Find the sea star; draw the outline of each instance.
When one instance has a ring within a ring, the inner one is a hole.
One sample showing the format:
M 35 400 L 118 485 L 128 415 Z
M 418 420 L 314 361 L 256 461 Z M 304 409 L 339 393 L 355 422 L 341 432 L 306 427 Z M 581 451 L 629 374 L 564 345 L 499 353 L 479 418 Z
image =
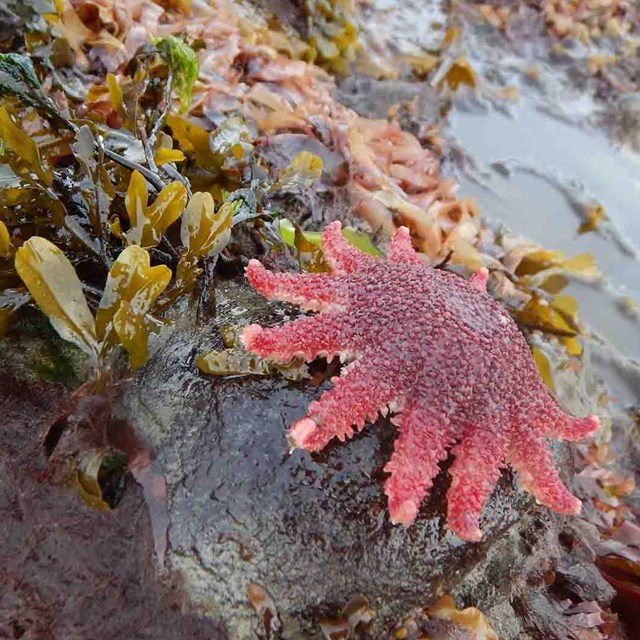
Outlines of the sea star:
M 333 274 L 294 274 L 269 272 L 258 260 L 251 260 L 245 272 L 251 285 L 266 298 L 290 302 L 316 313 L 270 329 L 250 324 L 240 336 L 246 348 L 262 357 L 285 362 L 297 355 L 307 360 L 338 355 L 350 362 L 318 401 L 310 403 L 307 415 L 293 424 L 288 435 L 293 445 L 313 452 L 323 449 L 334 436 L 342 441 L 389 409 L 399 430 L 392 457 L 384 469 L 391 474 L 385 484 L 391 521 L 411 525 L 450 447 L 456 458 L 449 470 L 452 480 L 447 494 L 449 528 L 463 540 L 480 540 L 479 516 L 506 461 L 518 472 L 520 484 L 542 504 L 560 513 L 578 514 L 582 504 L 561 482 L 544 438 L 581 439 L 599 427 L 598 417 L 574 418 L 562 412 L 539 376 L 526 341 L 507 311 L 486 292 L 488 272 L 482 268 L 467 280 L 454 273 L 430 267 L 413 249 L 407 227 L 400 227 L 393 236 L 386 260 L 361 253 L 344 240 L 339 222 L 333 222 L 323 232 L 323 249 Z

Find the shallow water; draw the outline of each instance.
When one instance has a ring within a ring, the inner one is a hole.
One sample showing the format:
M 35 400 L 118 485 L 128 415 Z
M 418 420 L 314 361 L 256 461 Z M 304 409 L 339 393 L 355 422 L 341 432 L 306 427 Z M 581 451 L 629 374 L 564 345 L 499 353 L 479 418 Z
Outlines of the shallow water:
M 592 354 L 612 393 L 624 404 L 640 400 L 640 324 L 637 313 L 623 310 L 621 299 L 628 295 L 638 304 L 640 298 L 640 156 L 630 149 L 613 142 L 599 129 L 571 124 L 537 108 L 526 97 L 507 111 L 497 110 L 486 105 L 463 103 L 456 104 L 450 114 L 448 131 L 453 143 L 461 152 L 457 170 L 461 194 L 476 196 L 482 214 L 490 223 L 501 224 L 549 249 L 560 249 L 571 255 L 586 252 L 592 253 L 603 276 L 600 283 L 572 283 L 566 291 L 578 299 L 582 319 L 594 335 Z M 578 235 L 585 204 L 602 204 L 609 219 L 597 231 Z

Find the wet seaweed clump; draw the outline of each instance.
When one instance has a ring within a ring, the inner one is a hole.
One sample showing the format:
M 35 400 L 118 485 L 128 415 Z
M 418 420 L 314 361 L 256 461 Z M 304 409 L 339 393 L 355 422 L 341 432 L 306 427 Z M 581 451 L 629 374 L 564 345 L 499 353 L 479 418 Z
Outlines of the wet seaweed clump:
M 84 352 L 94 374 L 110 369 L 117 346 L 127 351 L 133 370 L 147 362 L 149 336 L 162 329 L 168 309 L 183 296 L 193 294 L 229 242 L 233 226 L 257 215 L 255 200 L 247 199 L 239 190 L 253 172 L 252 140 L 242 119 L 230 120 L 211 133 L 183 119 L 177 112 L 191 103 L 191 89 L 198 67 L 193 49 L 173 35 L 142 47 L 118 82 L 108 73 L 100 86 L 94 82 L 85 100 L 74 100 L 64 79 L 58 91 L 46 90 L 39 76 L 50 82 L 46 67 L 33 63 L 34 57 L 11 53 L 0 56 L 0 85 L 4 99 L 0 112 L 0 138 L 2 142 L 0 242 L 0 325 L 4 333 L 20 310 L 34 302 L 49 319 L 60 336 Z M 198 191 L 192 186 L 191 173 L 196 171 Z M 61 40 L 56 38 L 50 45 L 53 50 Z M 181 105 L 174 107 L 174 94 Z
M 307 30 L 309 50 L 305 55 L 306 59 L 340 75 L 346 75 L 349 69 L 349 63 L 353 61 L 358 44 L 358 30 L 356 9 L 354 0 L 305 0 L 302 4 L 304 16 L 307 23 Z

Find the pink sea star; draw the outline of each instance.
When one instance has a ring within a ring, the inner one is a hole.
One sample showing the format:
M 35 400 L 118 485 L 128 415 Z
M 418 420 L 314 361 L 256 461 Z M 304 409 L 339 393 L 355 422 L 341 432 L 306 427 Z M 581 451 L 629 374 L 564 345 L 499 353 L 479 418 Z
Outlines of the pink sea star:
M 298 355 L 309 361 L 318 356 L 338 355 L 351 362 L 318 401 L 310 403 L 307 415 L 293 424 L 289 434 L 292 445 L 311 451 L 322 450 L 334 436 L 342 441 L 389 409 L 399 430 L 392 457 L 384 469 L 391 474 L 384 486 L 392 522 L 411 525 L 450 447 L 456 458 L 449 470 L 452 480 L 447 494 L 449 527 L 461 538 L 475 542 L 482 536 L 477 521 L 506 461 L 518 472 L 521 485 L 543 504 L 560 513 L 578 514 L 581 505 L 560 480 L 545 438 L 581 439 L 599 427 L 598 417 L 573 418 L 562 411 L 540 379 L 526 341 L 507 311 L 486 292 L 487 270 L 482 268 L 467 281 L 458 275 L 429 267 L 412 248 L 408 230 L 401 226 L 394 235 L 386 260 L 371 257 L 350 246 L 343 238 L 339 221 L 325 228 L 322 245 L 333 274 L 293 274 L 268 272 L 258 260 L 251 260 L 245 272 L 252 286 L 266 298 L 286 301 L 318 313 L 270 329 L 250 324 L 241 335 L 245 348 L 263 357 L 285 362 Z

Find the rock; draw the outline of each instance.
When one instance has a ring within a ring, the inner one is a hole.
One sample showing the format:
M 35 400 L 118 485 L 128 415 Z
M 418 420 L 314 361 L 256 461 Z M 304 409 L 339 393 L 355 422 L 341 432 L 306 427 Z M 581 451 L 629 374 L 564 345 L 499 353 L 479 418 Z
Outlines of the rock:
M 354 110 L 361 116 L 376 119 L 386 119 L 391 108 L 403 103 L 415 102 L 412 113 L 412 120 L 418 124 L 426 123 L 431 124 L 439 121 L 441 117 L 441 110 L 446 104 L 446 100 L 427 84 L 395 79 L 387 80 L 378 80 L 366 77 L 360 77 L 356 76 L 345 79 L 340 83 L 337 95 L 342 103 Z
M 568 556 L 561 559 L 556 572 L 556 583 L 557 587 L 569 593 L 573 598 L 582 601 L 595 601 L 607 605 L 614 599 L 615 591 L 602 576 L 594 564 Z
M 521 638 L 522 630 L 522 624 L 516 615 L 514 610 L 509 602 L 503 602 L 485 611 L 487 618 L 492 621 L 493 629 L 501 640 L 517 639 Z
M 477 585 L 498 585 L 499 596 L 492 605 L 508 598 L 513 573 L 531 549 L 522 544 L 502 561 L 502 573 L 486 574 L 487 555 L 506 533 L 523 525 L 523 516 L 531 507 L 530 497 L 517 489 L 512 473 L 505 472 L 485 510 L 481 525 L 485 535 L 482 544 L 465 544 L 447 531 L 444 496 L 449 478 L 441 474 L 414 527 L 407 529 L 389 523 L 382 487 L 383 468 L 393 446 L 394 431 L 389 422 L 381 420 L 350 442 L 333 446 L 313 457 L 302 450 L 289 453 L 285 433 L 288 425 L 303 414 L 309 402 L 323 391 L 307 382 L 293 383 L 280 378 L 205 378 L 194 365 L 194 357 L 211 348 L 223 348 L 217 326 L 258 322 L 271 325 L 288 317 L 286 306 L 268 305 L 239 279 L 219 283 L 217 291 L 218 323 L 204 329 L 187 326 L 188 313 L 181 314 L 181 323 L 126 394 L 123 413 L 156 450 L 170 489 L 169 565 L 182 570 L 196 600 L 225 621 L 232 637 L 248 638 L 257 618 L 248 604 L 247 586 L 257 583 L 273 597 L 285 629 L 314 629 L 319 618 L 335 616 L 352 596 L 362 593 L 377 613 L 374 629 L 378 634 L 414 606 L 423 606 L 435 599 L 436 594 L 458 590 L 474 566 L 477 568 L 479 580 L 474 592 L 487 604 L 491 599 Z
M 286 217 L 302 224 L 311 220 L 320 226 L 337 219 L 350 221 L 356 224 L 362 223 L 353 213 L 348 191 L 345 185 L 348 179 L 349 167 L 344 156 L 335 149 L 338 145 L 330 130 L 323 130 L 322 120 L 317 120 L 318 137 L 324 138 L 324 142 L 305 134 L 293 133 L 284 133 L 262 136 L 256 148 L 260 158 L 270 166 L 274 176 L 288 166 L 298 153 L 305 151 L 318 156 L 323 162 L 322 176 L 311 189 L 304 188 L 281 192 L 275 191 L 269 195 L 269 208 L 286 211 Z
M 572 629 L 569 623 L 562 615 L 552 601 L 548 599 L 543 591 L 525 591 L 514 599 L 513 606 L 517 616 L 523 621 L 524 625 L 530 632 L 529 637 L 542 640 L 566 640 L 572 637 Z
M 317 139 L 304 134 L 294 133 L 282 133 L 271 136 L 264 136 L 261 140 L 258 150 L 260 157 L 267 161 L 269 165 L 282 169 L 289 165 L 298 153 L 305 151 L 312 153 L 323 160 L 323 171 L 322 180 L 333 186 L 336 182 L 344 183 L 348 169 L 343 155 L 329 148 Z
M 287 451 L 286 429 L 325 388 L 323 366 L 313 365 L 314 381 L 291 382 L 279 377 L 211 378 L 199 373 L 194 360 L 205 351 L 222 348 L 229 328 L 253 322 L 268 325 L 288 320 L 294 312 L 288 306 L 267 303 L 237 276 L 219 281 L 215 290 L 216 318 L 206 322 L 197 319 L 197 305 L 184 304 L 175 314 L 174 325 L 152 341 L 152 362 L 123 387 L 123 396 L 82 397 L 71 405 L 66 387 L 81 378 L 82 359 L 60 357 L 59 341 L 49 330 L 36 337 L 15 330 L 3 344 L 1 388 L 5 419 L 0 460 L 0 511 L 8 541 L 0 547 L 0 562 L 10 589 L 0 597 L 0 636 L 37 631 L 43 625 L 54 630 L 54 638 L 83 637 L 87 606 L 85 594 L 101 589 L 100 607 L 91 610 L 91 638 L 144 637 L 133 630 L 143 627 L 157 639 L 225 638 L 220 619 L 231 637 L 317 638 L 337 620 L 344 628 L 368 629 L 356 638 L 385 637 L 397 622 L 433 603 L 443 592 L 453 595 L 459 607 L 477 607 L 503 640 L 544 636 L 552 628 L 560 639 L 568 623 L 557 601 L 568 598 L 592 598 L 606 605 L 612 592 L 597 575 L 588 554 L 565 549 L 558 537 L 566 520 L 532 504 L 531 497 L 519 490 L 510 471 L 505 470 L 480 522 L 485 535 L 481 544 L 462 543 L 449 532 L 445 524 L 447 476 L 441 473 L 414 526 L 408 529 L 390 525 L 382 489 L 383 467 L 393 447 L 394 427 L 383 419 L 348 443 L 335 445 L 318 455 Z M 125 451 L 132 449 L 130 429 L 155 450 L 154 474 L 146 478 L 130 465 L 145 491 L 128 475 L 120 503 L 108 513 L 89 510 L 73 491 L 59 484 L 64 464 L 92 447 L 115 446 Z M 362 601 L 377 613 L 371 622 L 350 624 L 344 613 L 349 603 Z M 166 480 L 168 504 L 152 495 L 155 480 Z M 561 468 L 571 470 L 572 455 L 560 448 Z M 450 640 L 458 630 L 441 628 L 438 636 Z M 169 532 L 166 559 L 161 539 Z

